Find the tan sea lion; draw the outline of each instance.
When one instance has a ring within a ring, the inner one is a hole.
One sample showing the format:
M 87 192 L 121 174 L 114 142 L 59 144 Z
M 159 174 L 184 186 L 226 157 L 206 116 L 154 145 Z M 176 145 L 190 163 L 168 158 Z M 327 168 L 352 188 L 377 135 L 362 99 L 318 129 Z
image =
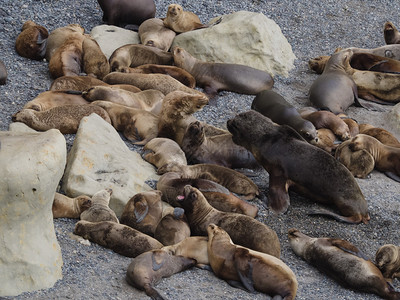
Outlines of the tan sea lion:
M 41 93 L 36 97 L 30 101 L 25 104 L 23 108 L 26 109 L 32 109 L 38 111 L 44 111 L 58 106 L 73 105 L 86 105 L 90 103 L 83 98 L 80 93 L 65 91 L 46 91 Z
M 64 195 L 56 192 L 54 198 L 52 208 L 53 218 L 79 218 L 81 213 L 85 210 L 92 206 L 92 202 L 90 196 L 83 195 L 73 198 Z
M 186 238 L 180 242 L 173 245 L 166 246 L 161 249 L 168 251 L 173 255 L 177 256 L 181 256 L 195 259 L 197 263 L 196 266 L 200 267 L 204 267 L 205 265 L 209 265 L 209 260 L 208 253 L 207 249 L 208 237 L 204 236 L 191 236 Z
M 400 44 L 400 34 L 399 32 L 393 23 L 388 21 L 384 25 L 384 39 L 387 45 L 394 44 Z
M 7 80 L 8 73 L 7 72 L 7 68 L 6 68 L 4 63 L 1 59 L 0 61 L 0 85 L 5 85 Z
M 165 26 L 163 20 L 158 18 L 151 18 L 143 22 L 139 27 L 138 32 L 141 43 L 146 46 L 156 47 L 157 48 L 164 51 L 168 51 L 169 50 L 176 35 L 175 31 L 170 29 Z
M 181 256 L 176 256 L 165 250 L 160 249 L 146 252 L 134 258 L 128 267 L 126 275 L 126 281 L 135 288 L 145 291 L 147 295 L 153 299 L 165 299 L 154 287 L 161 279 L 183 271 L 195 265 L 197 260 Z
M 185 50 L 179 47 L 175 47 L 173 50 L 173 57 L 175 65 L 187 71 L 194 76 L 197 85 L 204 88 L 206 94 L 210 99 L 216 96 L 220 90 L 224 90 L 231 91 L 243 94 L 249 94 L 254 95 L 264 90 L 268 90 L 272 88 L 274 81 L 270 74 L 265 72 L 248 66 L 236 64 L 220 63 L 205 62 L 197 59 L 191 55 Z M 242 74 L 239 76 L 236 74 Z
M 42 26 L 37 24 L 30 19 L 23 24 L 21 32 L 17 37 L 15 44 L 15 48 L 17 52 L 20 56 L 36 60 L 40 60 L 44 58 L 46 50 L 47 40 L 49 34 L 46 28 Z
M 159 222 L 154 232 L 154 237 L 164 245 L 167 246 L 176 244 L 180 242 L 191 235 L 190 228 L 187 221 L 182 208 L 176 207 L 173 212 L 165 215 Z
M 109 203 L 112 193 L 112 189 L 104 189 L 97 192 L 93 195 L 91 199 L 93 205 L 88 209 L 82 212 L 80 216 L 81 220 L 92 222 L 111 221 L 111 222 L 120 223 L 114 211 L 109 207 Z
M 74 234 L 78 235 L 104 247 L 108 248 L 121 255 L 129 257 L 135 257 L 147 251 L 155 249 L 159 249 L 163 247 L 163 245 L 155 239 L 128 226 L 110 221 L 92 222 L 81 220 L 75 224 Z
M 327 61 L 329 60 L 331 56 L 318 56 L 320 57 L 313 58 L 308 61 L 308 64 L 310 69 L 318 74 L 322 74 L 326 65 Z
M 82 64 L 83 70 L 87 75 L 95 77 L 102 80 L 104 76 L 110 72 L 110 66 L 106 57 L 102 51 L 96 40 L 89 36 L 85 36 L 82 45 Z
M 83 117 L 88 116 L 93 113 L 97 114 L 105 120 L 106 122 L 111 123 L 110 118 L 105 110 L 100 107 L 93 105 L 65 105 L 61 106 L 57 106 L 44 111 L 38 111 L 31 109 L 23 109 L 12 115 L 12 122 L 20 122 L 24 123 L 33 129 L 40 131 L 46 131 L 53 128 L 60 130 L 61 133 L 66 134 L 72 134 L 77 132 L 80 122 Z
M 184 11 L 181 5 L 177 4 L 170 4 L 167 10 L 167 14 L 163 21 L 165 26 L 171 29 L 177 33 L 181 33 L 207 27 L 207 25 L 202 24 L 198 16 L 192 12 L 188 11 Z
M 370 260 L 368 260 L 358 248 L 349 242 L 341 239 L 327 238 L 312 238 L 302 233 L 296 229 L 291 228 L 288 234 L 290 246 L 294 252 L 308 263 L 334 279 L 345 287 L 363 292 L 376 294 L 386 299 L 400 299 L 400 293 L 394 291 L 393 287 L 385 280 L 380 271 Z
M 295 299 L 298 287 L 298 283 L 295 275 L 291 269 L 282 261 L 274 256 L 250 249 L 233 243 L 228 233 L 220 227 L 214 224 L 210 224 L 207 228 L 208 236 L 208 254 L 211 267 L 216 276 L 225 280 L 232 286 L 237 287 L 241 287 L 250 292 L 258 291 L 264 293 L 272 297 L 279 295 L 280 299 L 291 300 Z
M 266 225 L 246 215 L 218 211 L 211 206 L 201 192 L 195 188 L 188 185 L 184 187 L 184 194 L 178 198 L 185 211 L 191 229 L 192 235 L 207 235 L 207 228 L 209 224 L 213 223 L 219 226 L 228 232 L 234 243 L 262 252 L 272 255 L 278 258 L 280 257 L 280 244 L 276 232 Z
M 375 265 L 379 268 L 386 280 L 392 281 L 395 278 L 400 278 L 400 248 L 392 244 L 385 244 L 378 249 L 376 253 L 375 260 Z
M 317 133 L 318 141 L 315 145 L 316 146 L 322 149 L 330 154 L 334 153 L 334 151 L 338 145 L 335 144 L 336 138 L 336 136 L 330 129 L 326 128 L 320 128 Z
M 299 134 L 290 127 L 285 125 L 276 125 L 267 118 L 256 111 L 249 111 L 237 115 L 236 117 L 227 121 L 228 130 L 232 133 L 234 142 L 243 146 L 254 154 L 255 159 L 269 172 L 269 180 L 268 203 L 272 210 L 277 213 L 282 213 L 286 211 L 290 203 L 288 188 L 293 187 L 295 191 L 315 201 L 334 206 L 339 210 L 340 215 L 326 210 L 317 210 L 342 222 L 355 223 L 367 223 L 369 219 L 367 203 L 353 175 L 340 163 L 330 155 L 324 151 L 307 143 Z
M 359 127 L 359 133 L 369 135 L 375 138 L 385 145 L 395 147 L 399 147 L 400 149 L 400 143 L 395 136 L 388 131 L 382 128 L 375 127 L 369 124 L 360 124 Z
M 137 109 L 106 101 L 95 101 L 91 103 L 102 108 L 109 114 L 113 126 L 117 131 L 121 131 L 126 138 L 134 144 L 139 145 L 144 145 L 153 138 L 157 137 L 158 131 L 157 127 L 158 125 L 158 117 L 154 114 L 145 110 Z
M 360 133 L 359 130 L 359 126 L 358 122 L 354 119 L 349 117 L 345 114 L 338 114 L 337 116 L 341 118 L 347 125 L 349 127 L 350 137 L 353 137 Z

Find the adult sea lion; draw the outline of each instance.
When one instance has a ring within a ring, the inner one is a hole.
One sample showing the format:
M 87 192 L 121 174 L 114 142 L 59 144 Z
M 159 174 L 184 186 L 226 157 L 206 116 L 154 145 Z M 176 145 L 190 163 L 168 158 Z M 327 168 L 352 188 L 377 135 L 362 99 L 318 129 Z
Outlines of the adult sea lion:
M 198 16 L 192 12 L 188 11 L 184 11 L 181 5 L 177 4 L 170 4 L 167 10 L 167 14 L 163 21 L 165 26 L 171 29 L 177 33 L 181 33 L 207 27 L 207 25 L 202 24 Z
M 269 173 L 269 180 L 268 203 L 272 210 L 277 213 L 282 213 L 286 211 L 290 202 L 288 187 L 294 187 L 296 191 L 315 201 L 334 206 L 338 209 L 341 215 L 332 212 L 324 211 L 329 215 L 340 221 L 352 223 L 367 223 L 369 219 L 367 203 L 357 183 L 351 173 L 341 164 L 330 155 L 324 151 L 307 143 L 299 134 L 290 127 L 285 125 L 276 125 L 267 118 L 256 111 L 249 111 L 237 115 L 236 117 L 227 121 L 228 130 L 232 133 L 234 142 L 251 151 L 256 159 Z
M 7 80 L 7 76 L 8 76 L 7 70 L 3 61 L 1 59 L 0 62 L 0 85 L 5 85 Z
M 385 279 L 392 281 L 395 278 L 400 278 L 400 247 L 396 246 L 392 244 L 385 244 L 378 249 L 375 256 L 375 262 L 376 266 L 380 269 Z
M 92 202 L 90 196 L 83 195 L 73 198 L 64 195 L 56 192 L 54 198 L 52 208 L 53 218 L 79 218 L 81 213 L 85 210 L 92 206 Z
M 43 111 L 48 110 L 55 107 L 69 105 L 86 105 L 90 103 L 83 98 L 80 93 L 76 93 L 75 91 L 46 91 L 41 93 L 36 97 L 30 101 L 25 104 L 23 108 L 26 109 L 32 109 L 38 111 Z
M 114 211 L 109 207 L 109 203 L 112 193 L 112 189 L 104 189 L 97 192 L 93 195 L 91 199 L 93 205 L 88 209 L 82 212 L 80 216 L 81 220 L 92 222 L 111 221 L 111 222 L 120 223 Z
M 393 23 L 389 21 L 387 21 L 384 25 L 384 39 L 387 45 L 394 44 L 400 44 L 400 34 L 399 32 Z
M 47 40 L 49 35 L 48 30 L 44 27 L 36 23 L 31 20 L 28 20 L 23 24 L 21 32 L 17 37 L 15 44 L 15 48 L 18 54 L 23 57 L 29 58 L 35 60 L 40 60 L 44 58 L 46 50 Z
M 82 62 L 83 70 L 87 75 L 95 77 L 102 80 L 104 76 L 110 72 L 110 66 L 106 57 L 102 51 L 96 40 L 89 36 L 85 36 L 82 45 Z
M 312 265 L 344 286 L 351 289 L 363 292 L 376 294 L 386 299 L 400 299 L 400 293 L 396 292 L 390 284 L 386 281 L 381 272 L 372 262 L 368 260 L 358 248 L 349 242 L 341 239 L 327 238 L 312 238 L 300 232 L 299 230 L 293 228 L 288 231 L 289 243 L 294 252 L 308 263 Z
M 182 208 L 176 207 L 173 211 L 169 213 L 162 217 L 157 226 L 154 232 L 154 237 L 164 245 L 172 245 L 176 244 L 180 242 L 191 235 L 190 228 L 187 221 Z
M 151 18 L 143 22 L 139 27 L 138 32 L 141 43 L 146 46 L 156 47 L 157 48 L 164 51 L 168 51 L 169 50 L 176 35 L 176 32 L 165 26 L 163 20 L 158 18 Z

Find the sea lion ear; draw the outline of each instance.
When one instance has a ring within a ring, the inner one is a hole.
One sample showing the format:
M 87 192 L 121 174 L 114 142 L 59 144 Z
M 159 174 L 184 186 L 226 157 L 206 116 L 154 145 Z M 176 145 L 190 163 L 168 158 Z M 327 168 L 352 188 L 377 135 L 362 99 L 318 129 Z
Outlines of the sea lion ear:
M 279 130 L 279 132 L 283 133 L 289 136 L 290 137 L 303 141 L 306 141 L 298 132 L 291 127 L 287 125 L 280 125 Z

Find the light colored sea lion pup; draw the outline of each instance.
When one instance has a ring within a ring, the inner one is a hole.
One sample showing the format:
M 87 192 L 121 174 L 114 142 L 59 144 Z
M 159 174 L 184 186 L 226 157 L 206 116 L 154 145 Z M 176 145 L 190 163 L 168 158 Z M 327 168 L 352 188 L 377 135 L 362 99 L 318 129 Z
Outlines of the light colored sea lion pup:
M 383 275 L 386 279 L 391 281 L 395 278 L 400 278 L 400 247 L 396 246 L 392 244 L 385 244 L 377 250 L 375 258 L 375 262 L 376 266 L 380 269 Z
M 138 289 L 144 290 L 147 295 L 153 299 L 161 300 L 166 298 L 161 296 L 160 292 L 156 290 L 154 286 L 162 279 L 185 270 L 195 265 L 197 261 L 194 259 L 172 254 L 168 251 L 161 249 L 146 252 L 134 258 L 128 267 L 126 275 L 126 280 L 129 284 Z
M 92 222 L 111 221 L 116 223 L 120 223 L 114 211 L 110 207 L 109 209 L 109 204 L 110 198 L 112 194 L 112 189 L 104 189 L 95 193 L 91 198 L 92 202 L 92 206 L 88 209 L 82 212 L 80 216 L 81 220 Z
M 280 259 L 270 255 L 241 246 L 234 244 L 231 239 L 228 233 L 220 227 L 214 224 L 210 224 L 207 228 L 208 238 L 208 254 L 211 267 L 216 276 L 223 279 L 233 287 L 242 288 L 250 292 L 258 291 L 264 293 L 272 297 L 279 295 L 279 299 L 294 300 L 297 292 L 298 284 L 296 277 L 292 270 Z
M 81 213 L 87 209 L 92 206 L 92 202 L 90 196 L 83 195 L 73 198 L 64 195 L 56 192 L 55 195 L 52 207 L 53 218 L 79 218 Z
M 92 222 L 81 220 L 75 224 L 74 234 L 78 235 L 95 243 L 112 250 L 117 253 L 129 257 L 135 257 L 147 251 L 164 247 L 159 241 L 128 226 L 110 221 Z
M 196 188 L 187 185 L 184 189 L 184 194 L 178 197 L 182 207 L 183 207 L 190 226 L 192 235 L 207 235 L 207 228 L 209 224 L 213 223 L 224 229 L 231 237 L 234 243 L 262 252 L 272 255 L 278 258 L 280 257 L 280 244 L 276 232 L 263 223 L 246 215 L 218 211 L 209 204 L 203 194 Z
M 176 67 L 177 66 L 184 69 L 194 76 L 197 85 L 204 88 L 206 94 L 211 98 L 215 97 L 220 90 L 232 91 L 237 93 L 254 95 L 264 90 L 267 90 L 272 88 L 274 81 L 270 74 L 263 71 L 248 66 L 236 64 L 221 63 L 205 62 L 197 59 L 190 54 L 184 49 L 176 46 L 173 50 L 173 56 Z
M 44 111 L 58 106 L 71 105 L 86 105 L 90 103 L 84 99 L 79 92 L 61 91 L 46 91 L 41 93 L 36 97 L 30 101 L 25 104 L 23 108 L 26 109 L 32 109 L 38 111 Z
M 335 150 L 338 145 L 335 144 L 336 139 L 336 135 L 329 129 L 325 128 L 320 128 L 317 133 L 318 141 L 315 145 L 316 146 L 331 154 L 334 153 Z
M 172 30 L 177 33 L 181 33 L 207 27 L 207 25 L 202 24 L 198 16 L 192 12 L 188 11 L 184 11 L 181 5 L 177 4 L 170 4 L 168 7 L 166 18 L 164 18 L 164 25 Z
M 349 129 L 350 135 L 350 137 L 353 137 L 360 133 L 359 130 L 359 125 L 356 119 L 351 118 L 345 114 L 338 114 L 337 116 L 341 118 L 347 125 Z
M 40 60 L 44 58 L 46 50 L 47 40 L 49 34 L 46 28 L 30 20 L 28 20 L 23 24 L 21 32 L 18 36 L 15 43 L 15 48 L 17 52 L 20 56 L 36 60 Z
M 166 214 L 159 222 L 154 232 L 154 237 L 164 245 L 173 245 L 180 242 L 191 235 L 190 228 L 187 221 L 182 208 L 177 207 L 174 208 L 172 213 Z
M 1 59 L 0 62 L 0 85 L 5 85 L 7 80 L 7 76 L 8 76 L 7 70 L 3 61 Z
M 387 45 L 394 44 L 400 44 L 400 33 L 392 22 L 389 21 L 384 24 L 384 38 Z
M 110 67 L 107 58 L 102 51 L 96 40 L 95 40 L 89 36 L 85 36 L 82 45 L 82 62 L 83 70 L 87 75 L 95 77 L 102 80 L 104 76 L 110 72 Z
M 359 249 L 349 242 L 344 240 L 331 238 L 312 238 L 302 233 L 296 229 L 293 228 L 288 231 L 289 243 L 294 252 L 308 263 L 334 279 L 345 287 L 367 293 L 374 293 L 386 299 L 400 299 L 400 293 L 396 292 L 390 284 L 386 281 L 381 272 L 371 261 L 367 259 Z
M 369 124 L 360 124 L 359 127 L 359 133 L 369 135 L 375 138 L 381 142 L 382 143 L 388 146 L 396 147 L 400 148 L 400 143 L 399 141 L 393 134 L 386 130 L 382 128 L 375 127 Z
M 146 46 L 156 47 L 157 48 L 164 51 L 168 51 L 169 50 L 176 35 L 175 31 L 170 29 L 165 26 L 163 20 L 156 18 L 151 18 L 143 22 L 139 27 L 138 32 L 141 43 Z
M 93 105 L 65 105 L 61 106 L 57 106 L 44 111 L 38 111 L 31 109 L 23 109 L 12 116 L 12 122 L 21 122 L 38 131 L 46 131 L 53 128 L 60 130 L 61 133 L 66 134 L 72 134 L 77 132 L 80 122 L 83 117 L 88 116 L 93 113 L 97 114 L 107 122 L 111 124 L 110 118 L 105 110 L 100 107 Z

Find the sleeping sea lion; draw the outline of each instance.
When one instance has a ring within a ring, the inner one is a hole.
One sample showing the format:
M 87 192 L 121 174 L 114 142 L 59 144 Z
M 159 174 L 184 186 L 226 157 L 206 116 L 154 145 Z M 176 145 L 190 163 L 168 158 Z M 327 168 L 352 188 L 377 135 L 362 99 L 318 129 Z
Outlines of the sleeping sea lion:
M 162 217 L 157 226 L 154 232 L 154 237 L 164 245 L 167 246 L 176 244 L 180 242 L 191 235 L 190 228 L 187 221 L 182 208 L 176 207 L 173 211 L 169 213 Z
M 176 35 L 176 32 L 165 26 L 163 20 L 158 18 L 151 18 L 143 22 L 139 27 L 138 32 L 141 43 L 146 46 L 156 47 L 157 48 L 164 51 L 169 51 L 169 50 Z
M 102 51 L 96 40 L 89 36 L 85 36 L 82 45 L 82 69 L 87 75 L 95 77 L 102 80 L 104 76 L 110 72 L 110 66 L 106 57 Z
M 83 195 L 73 198 L 67 196 L 56 192 L 54 198 L 52 208 L 53 218 L 79 218 L 81 213 L 85 210 L 92 206 L 92 202 L 90 196 Z
M 15 43 L 15 48 L 18 54 L 23 57 L 29 58 L 35 60 L 42 60 L 45 56 L 47 41 L 49 35 L 48 31 L 45 27 L 41 26 L 30 20 L 28 20 L 23 24 L 21 32 L 18 36 Z
M 23 108 L 26 109 L 30 109 L 38 111 L 44 111 L 58 106 L 73 105 L 86 105 L 90 103 L 84 99 L 80 93 L 73 92 L 67 91 L 46 91 L 41 93 L 36 97 L 30 101 L 25 104 Z
M 392 280 L 395 278 L 400 278 L 400 247 L 396 246 L 392 244 L 385 244 L 378 249 L 375 256 L 375 264 L 381 271 L 386 280 Z
M 400 143 L 398 139 L 392 134 L 388 131 L 382 128 L 375 127 L 369 124 L 360 124 L 359 127 L 359 133 L 368 135 L 373 137 L 380 141 L 382 143 L 388 146 L 396 147 L 400 148 Z

